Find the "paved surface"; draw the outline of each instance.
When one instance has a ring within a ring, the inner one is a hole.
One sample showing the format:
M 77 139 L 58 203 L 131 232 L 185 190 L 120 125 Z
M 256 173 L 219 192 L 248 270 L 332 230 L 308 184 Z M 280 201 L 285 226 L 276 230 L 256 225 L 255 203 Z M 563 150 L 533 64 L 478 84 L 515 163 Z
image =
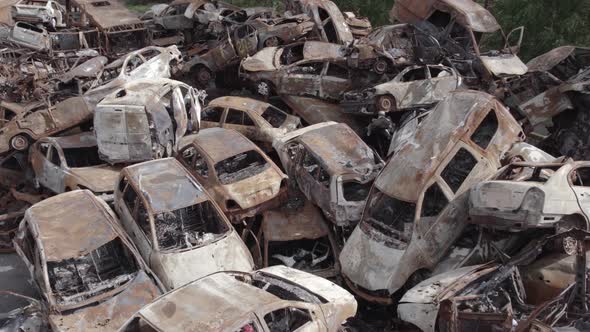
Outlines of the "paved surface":
M 26 267 L 17 254 L 0 254 L 0 290 L 7 290 L 35 298 L 39 297 L 34 286 L 33 285 L 30 280 L 30 275 Z M 3 296 L 0 296 L 0 313 L 4 313 L 14 308 L 11 303 L 7 303 L 7 298 Z

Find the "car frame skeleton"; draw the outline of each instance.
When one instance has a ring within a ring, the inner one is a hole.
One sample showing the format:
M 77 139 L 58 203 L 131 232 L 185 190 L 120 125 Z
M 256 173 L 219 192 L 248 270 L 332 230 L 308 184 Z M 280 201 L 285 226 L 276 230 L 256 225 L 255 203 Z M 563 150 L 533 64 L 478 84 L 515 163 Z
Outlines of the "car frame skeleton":
M 342 250 L 340 260 L 346 281 L 356 294 L 368 300 L 388 303 L 392 300 L 389 296 L 399 290 L 416 271 L 424 269 L 432 270 L 447 252 L 466 226 L 468 213 L 465 203 L 471 186 L 491 176 L 500 165 L 500 158 L 515 143 L 523 139 L 522 130 L 504 106 L 492 96 L 477 91 L 456 91 L 436 106 L 431 115 L 426 118 L 415 134 L 391 159 L 377 178 L 372 188 L 360 223 L 355 229 Z

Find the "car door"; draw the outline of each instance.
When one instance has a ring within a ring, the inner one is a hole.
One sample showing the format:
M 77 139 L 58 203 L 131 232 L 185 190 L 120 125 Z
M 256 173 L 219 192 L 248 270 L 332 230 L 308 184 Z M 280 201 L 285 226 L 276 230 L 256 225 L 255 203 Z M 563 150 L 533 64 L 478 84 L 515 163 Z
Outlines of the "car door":
M 586 221 L 590 220 L 590 162 L 582 162 L 577 164 L 575 168 L 571 170 L 568 177 L 570 185 L 576 197 L 578 205 L 580 206 L 582 214 L 585 217 Z M 585 225 L 576 225 L 576 226 L 584 228 L 588 230 L 590 225 L 588 223 Z
M 235 46 L 236 53 L 243 59 L 256 53 L 258 49 L 258 33 L 254 26 L 248 24 L 244 24 L 234 30 L 234 35 L 233 42 Z
M 258 126 L 252 118 L 247 112 L 237 109 L 229 108 L 223 125 L 224 128 L 236 130 L 245 136 L 249 139 L 255 141 L 260 141 L 259 129 Z
M 321 79 L 321 92 L 319 97 L 337 100 L 339 100 L 342 93 L 348 91 L 352 89 L 352 84 L 349 71 L 346 67 L 337 64 L 331 63 L 326 63 Z
M 407 71 L 400 76 L 398 85 L 400 95 L 398 99 L 398 107 L 402 109 L 420 105 L 430 104 L 433 96 L 432 83 L 430 80 L 430 73 L 427 67 L 419 67 L 413 68 Z
M 455 90 L 459 87 L 460 83 L 460 77 L 453 71 L 451 69 L 440 66 L 429 66 L 428 69 L 431 78 L 427 87 L 432 93 L 430 96 L 430 100 L 424 101 L 429 104 L 437 102 L 443 99 L 451 92 Z
M 62 26 L 64 25 L 63 20 L 63 15 L 58 4 L 57 3 L 52 1 L 51 4 L 52 15 L 55 17 L 57 26 Z
M 145 260 L 149 262 L 150 256 L 152 252 L 152 233 L 147 210 L 142 201 L 137 194 L 136 190 L 132 186 L 124 176 L 120 181 L 117 187 L 117 192 L 115 196 L 115 202 L 123 226 Z
M 65 162 L 58 151 L 58 149 L 52 144 L 46 143 L 49 145 L 46 157 L 43 161 L 43 176 L 40 180 L 40 183 L 44 186 L 56 193 L 64 192 L 64 175 L 63 167 L 65 166 Z M 75 189 L 74 187 L 69 189 Z
M 331 201 L 324 198 L 330 197 L 330 185 L 331 179 L 327 171 L 315 157 L 305 148 L 302 149 L 302 155 L 298 162 L 298 165 L 296 169 L 296 178 L 300 188 L 302 191 L 308 198 L 325 211 L 329 211 L 330 207 L 322 203 Z
M 321 87 L 320 83 L 323 70 L 325 66 L 323 62 L 319 62 L 304 62 L 289 67 L 284 70 L 285 71 L 283 75 L 281 75 L 280 82 L 276 87 L 278 94 L 297 95 L 319 96 Z

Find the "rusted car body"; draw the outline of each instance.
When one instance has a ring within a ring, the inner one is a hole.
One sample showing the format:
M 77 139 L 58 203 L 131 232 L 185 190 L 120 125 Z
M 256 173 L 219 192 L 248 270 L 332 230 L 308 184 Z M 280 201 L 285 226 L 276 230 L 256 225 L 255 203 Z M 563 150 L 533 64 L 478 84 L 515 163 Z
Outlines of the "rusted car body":
M 472 223 L 483 225 L 496 229 L 503 229 L 511 231 L 521 231 L 532 228 L 560 228 L 575 227 L 583 229 L 590 229 L 588 218 L 590 207 L 585 198 L 590 192 L 590 162 L 542 163 L 535 163 L 517 162 L 509 165 L 500 170 L 492 179 L 479 183 L 472 188 L 470 193 L 469 208 Z
M 26 265 L 50 312 L 49 321 L 53 331 L 67 331 L 81 328 L 87 331 L 116 330 L 139 309 L 161 294 L 162 288 L 120 226 L 114 213 L 105 202 L 95 197 L 89 190 L 76 190 L 47 199 L 34 205 L 27 210 L 14 241 L 18 253 Z
M 265 267 L 276 265 L 283 265 L 307 272 L 325 278 L 332 278 L 339 275 L 339 266 L 337 259 L 340 250 L 334 235 L 322 214 L 321 210 L 308 200 L 298 189 L 289 187 L 289 198 L 286 204 L 276 209 L 262 212 L 262 223 L 252 250 L 258 266 Z
M 0 157 L 0 188 L 11 189 L 9 188 L 15 187 L 29 180 L 26 175 L 26 172 L 28 168 L 28 162 L 26 154 L 22 152 L 14 151 Z
M 115 183 L 122 167 L 108 165 L 99 159 L 96 139 L 92 133 L 83 133 L 70 136 L 60 137 L 47 137 L 41 139 L 31 146 L 29 157 L 32 170 L 35 174 L 36 182 L 55 193 L 60 193 L 77 189 L 87 189 L 98 195 L 111 195 L 114 191 Z
M 207 107 L 202 111 L 201 122 L 201 128 L 208 128 L 219 127 L 236 130 L 251 140 L 258 143 L 262 143 L 267 147 L 271 147 L 273 140 L 285 134 L 294 130 L 300 126 L 301 122 L 299 118 L 288 114 L 270 104 L 253 99 L 240 97 L 221 97 L 211 101 Z
M 338 7 L 334 2 L 327 0 L 289 0 L 287 8 L 297 13 L 304 13 L 311 17 L 315 23 L 315 33 L 323 41 L 332 43 L 345 44 L 351 43 L 354 39 L 353 34 L 347 22 L 345 17 Z
M 482 6 L 474 1 L 458 0 L 428 0 L 419 3 L 411 0 L 396 1 L 390 13 L 391 17 L 396 19 L 400 22 L 415 24 L 425 20 L 439 28 L 445 30 L 445 38 L 449 38 L 464 47 L 464 51 L 473 52 L 475 56 L 482 64 L 486 72 L 479 74 L 486 76 L 484 80 L 507 75 L 521 75 L 527 72 L 527 67 L 516 55 L 522 40 L 523 28 L 517 28 L 506 36 L 502 32 L 501 28 L 492 14 Z M 506 43 L 500 52 L 486 52 L 483 40 L 487 36 L 491 36 L 496 33 L 500 33 L 502 38 Z M 513 34 L 520 33 L 517 45 L 510 47 L 507 42 Z M 460 66 L 461 59 L 456 63 Z M 475 70 L 471 68 L 467 71 Z
M 16 331 L 39 332 L 48 331 L 49 329 L 47 313 L 41 303 L 41 302 L 33 298 L 9 291 L 0 291 L 0 298 L 9 305 L 5 310 L 0 319 L 0 328 L 6 331 Z
M 51 49 L 51 41 L 48 32 L 44 28 L 40 28 L 31 24 L 23 22 L 17 22 L 12 28 L 8 36 L 7 40 L 22 47 L 24 47 L 39 51 L 47 51 Z
M 81 97 L 72 97 L 52 106 L 37 107 L 27 112 L 19 114 L 0 129 L 0 154 L 13 150 L 23 151 L 29 148 L 30 143 L 44 137 L 49 136 L 74 127 L 92 119 L 94 109 Z
M 99 1 L 95 0 L 69 0 L 66 4 L 66 21 L 69 26 L 75 26 L 84 28 L 93 27 L 97 29 L 100 33 L 100 41 L 101 53 L 105 54 L 118 55 L 124 54 L 134 50 L 146 47 L 149 41 L 148 34 L 145 23 L 140 20 L 138 16 L 126 7 L 124 3 L 118 0 Z
M 575 110 L 573 99 L 577 96 L 581 95 L 590 96 L 590 68 L 580 72 L 564 82 L 555 86 L 549 88 L 545 91 L 525 101 L 518 106 L 519 111 L 526 117 L 528 123 L 534 131 L 540 132 L 544 132 L 543 127 L 548 127 L 547 123 L 550 123 L 552 119 L 561 113 L 570 110 Z
M 238 223 L 245 218 L 252 217 L 266 210 L 277 207 L 286 200 L 287 188 L 287 177 L 261 149 L 237 131 L 220 128 L 202 129 L 197 135 L 189 135 L 182 138 L 177 158 L 197 179 L 202 184 L 228 217 L 233 224 Z
M 341 93 L 351 90 L 358 82 L 353 80 L 347 66 L 339 63 L 345 56 L 345 48 L 340 45 L 321 42 L 306 42 L 306 43 L 284 47 L 272 47 L 266 48 L 243 61 L 240 68 L 240 76 L 250 82 L 258 94 L 268 96 L 272 94 L 285 95 L 294 95 L 318 97 L 324 99 L 339 100 Z M 339 61 L 334 61 L 337 55 Z
M 354 226 L 360 219 L 372 183 L 382 169 L 384 164 L 380 157 L 367 145 L 346 125 L 333 122 L 327 122 L 306 127 L 287 134 L 275 140 L 273 146 L 277 152 L 285 169 L 290 177 L 296 181 L 299 187 L 308 199 L 321 208 L 329 220 L 339 226 Z
M 583 69 L 590 65 L 590 48 L 571 46 L 561 46 L 530 60 L 527 64 L 529 72 L 548 72 L 560 79 L 560 80 L 565 81 L 576 75 Z
M 229 272 L 219 272 L 195 281 L 162 296 L 138 312 L 134 318 L 127 322 L 120 332 L 158 331 L 169 332 L 183 330 L 211 332 L 216 331 L 230 332 L 235 331 L 301 331 L 318 332 L 337 331 L 343 322 L 356 314 L 357 303 L 353 296 L 341 287 L 325 279 L 294 269 L 283 266 L 275 266 L 249 273 Z
M 237 37 L 241 39 L 253 33 L 258 41 L 257 49 L 261 49 L 265 47 L 271 47 L 285 44 L 289 44 L 305 37 L 313 29 L 315 25 L 308 16 L 303 14 L 287 18 L 265 19 L 259 18 L 248 21 L 241 26 L 237 28 Z M 241 45 L 239 41 L 235 40 L 239 49 Z
M 427 66 L 412 66 L 405 69 L 391 81 L 360 92 L 349 92 L 344 94 L 341 104 L 347 111 L 373 114 L 378 111 L 389 112 L 401 111 L 416 108 L 430 108 L 443 99 L 451 92 L 461 87 L 462 81 L 461 76 L 452 68 L 440 65 L 431 65 Z
M 182 60 L 182 56 L 176 45 L 165 48 L 150 46 L 130 53 L 105 66 L 101 71 L 85 90 L 84 96 L 92 105 L 96 105 L 105 97 L 114 91 L 120 88 L 127 83 L 140 79 L 153 79 L 170 78 L 175 71 Z
M 254 267 L 253 259 L 248 250 L 221 210 L 201 185 L 175 159 L 170 158 L 146 162 L 124 168 L 117 183 L 117 189 L 115 193 L 115 207 L 121 218 L 121 222 L 143 257 L 168 289 L 177 288 L 187 283 L 215 272 L 228 270 L 235 271 L 251 271 Z
M 340 256 L 342 271 L 349 286 L 360 296 L 370 301 L 390 303 L 389 296 L 401 288 L 417 270 L 432 270 L 443 257 L 468 224 L 468 210 L 467 203 L 470 187 L 492 176 L 501 165 L 501 157 L 515 143 L 524 139 L 521 128 L 503 105 L 490 95 L 478 91 L 460 90 L 452 93 L 435 107 L 430 115 L 424 119 L 413 138 L 403 145 L 389 161 L 373 185 L 360 223 L 345 244 Z
M 589 233 L 578 230 L 573 230 L 557 236 L 543 236 L 524 244 L 523 248 L 502 264 L 496 263 L 465 267 L 437 275 L 418 284 L 404 294 L 397 307 L 398 316 L 404 321 L 412 324 L 425 332 L 443 331 L 448 332 L 471 331 L 559 331 L 551 328 L 560 322 L 559 326 L 572 326 L 578 312 L 585 312 L 584 305 L 579 305 L 577 301 L 586 301 L 587 295 L 586 290 L 587 278 L 583 271 L 587 270 L 586 249 L 579 250 L 570 257 L 569 262 L 553 266 L 565 269 L 543 275 L 549 278 L 540 282 L 547 284 L 539 286 L 539 278 L 531 286 L 531 280 L 527 280 L 531 275 L 527 270 L 538 271 L 539 265 L 535 266 L 538 261 L 542 265 L 547 264 L 547 259 L 556 260 L 555 255 L 547 254 L 546 245 L 560 238 L 569 237 L 581 248 Z M 550 289 L 549 283 L 560 288 Z M 560 261 L 564 260 L 562 255 Z
M 368 36 L 372 31 L 372 25 L 369 19 L 364 17 L 358 17 L 352 12 L 344 12 L 345 21 L 349 28 L 355 39 L 357 39 Z
M 240 58 L 232 39 L 228 37 L 223 37 L 216 40 L 211 40 L 204 43 L 195 44 L 187 51 L 188 59 L 184 64 L 182 68 L 182 72 L 195 82 L 196 86 L 203 87 L 207 86 L 216 73 L 232 65 L 239 63 Z M 246 39 L 241 42 L 249 44 Z
M 354 130 L 357 135 L 361 136 L 366 133 L 366 125 L 358 121 L 358 117 L 352 114 L 345 113 L 339 104 L 329 102 L 308 97 L 292 96 L 285 95 L 280 98 L 290 109 L 292 113 L 300 117 L 303 123 L 311 125 L 330 121 L 344 123 Z
M 198 131 L 200 119 L 202 93 L 182 82 L 165 79 L 155 80 L 135 80 L 126 84 L 119 90 L 114 92 L 101 101 L 96 108 L 94 119 L 94 130 L 96 134 L 100 158 L 112 164 L 116 163 L 145 161 L 170 156 L 177 150 L 180 139 L 187 133 Z
M 12 6 L 12 16 L 15 21 L 24 21 L 32 23 L 41 23 L 46 24 L 55 30 L 58 27 L 66 27 L 65 16 L 65 9 L 57 0 L 22 0 Z

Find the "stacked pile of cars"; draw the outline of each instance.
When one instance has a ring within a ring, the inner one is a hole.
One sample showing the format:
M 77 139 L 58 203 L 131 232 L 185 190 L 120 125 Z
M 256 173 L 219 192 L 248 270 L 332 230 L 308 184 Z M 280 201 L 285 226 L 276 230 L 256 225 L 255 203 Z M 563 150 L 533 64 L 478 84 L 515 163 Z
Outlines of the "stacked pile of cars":
M 524 64 L 517 56 L 524 30 L 520 27 L 506 35 L 489 10 L 469 0 L 396 1 L 391 13 L 394 25 L 373 28 L 369 20 L 341 10 L 330 0 L 285 0 L 281 10 L 265 7 L 243 8 L 222 1 L 180 0 L 154 6 L 140 17 L 115 0 L 19 0 L 0 9 L 0 111 L 0 252 L 10 256 L 15 251 L 31 275 L 38 299 L 8 291 L 0 292 L 0 304 L 11 309 L 0 317 L 0 329 L 35 331 L 362 331 L 558 331 L 564 328 L 584 330 L 590 325 L 587 252 L 590 239 L 590 186 L 589 97 L 590 50 L 564 45 Z

